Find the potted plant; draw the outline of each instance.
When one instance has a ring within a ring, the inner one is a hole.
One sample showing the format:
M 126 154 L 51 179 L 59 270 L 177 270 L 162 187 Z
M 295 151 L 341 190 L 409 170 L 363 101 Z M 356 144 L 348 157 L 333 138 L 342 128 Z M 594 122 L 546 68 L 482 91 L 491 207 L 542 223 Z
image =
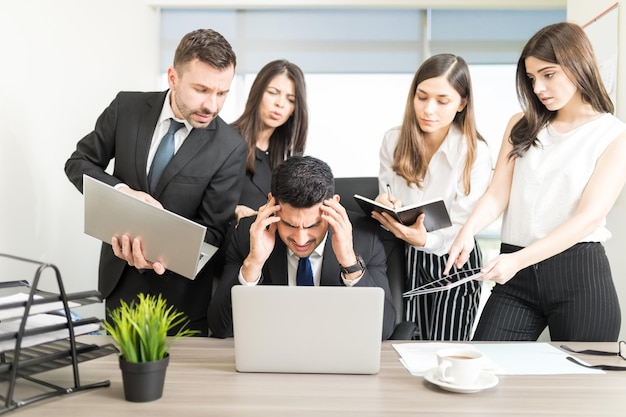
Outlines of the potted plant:
M 109 318 L 103 324 L 106 331 L 112 336 L 120 351 L 119 364 L 121 370 L 125 397 L 127 401 L 142 402 L 156 400 L 162 396 L 166 369 L 169 363 L 169 349 L 172 343 L 181 338 L 194 335 L 198 332 L 187 328 L 188 320 L 184 314 L 167 305 L 167 301 L 160 296 L 148 295 L 140 293 L 137 300 L 129 303 L 121 301 L 120 306 L 109 313 Z M 178 328 L 175 334 L 168 337 L 168 331 Z

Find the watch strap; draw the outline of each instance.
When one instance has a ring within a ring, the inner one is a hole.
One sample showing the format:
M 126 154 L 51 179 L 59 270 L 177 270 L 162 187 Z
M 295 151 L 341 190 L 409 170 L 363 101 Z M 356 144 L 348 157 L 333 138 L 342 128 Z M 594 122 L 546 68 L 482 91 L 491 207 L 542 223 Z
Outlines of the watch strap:
M 343 267 L 345 266 L 341 266 L 341 272 L 345 274 L 348 274 L 353 273 L 359 271 L 364 271 L 365 269 L 365 264 L 362 257 L 358 254 L 356 254 L 357 261 L 354 265 Z

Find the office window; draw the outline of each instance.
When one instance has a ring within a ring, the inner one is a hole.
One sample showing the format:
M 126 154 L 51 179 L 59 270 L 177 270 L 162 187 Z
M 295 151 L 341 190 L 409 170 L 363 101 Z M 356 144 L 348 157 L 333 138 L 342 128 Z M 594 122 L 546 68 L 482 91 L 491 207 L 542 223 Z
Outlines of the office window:
M 299 65 L 305 72 L 309 97 L 310 129 L 307 152 L 328 161 L 337 176 L 376 175 L 378 170 L 378 149 L 385 130 L 401 123 L 406 97 L 413 74 L 427 53 L 451 52 L 463 56 L 470 65 L 474 86 L 478 127 L 489 143 L 495 160 L 508 118 L 520 109 L 515 94 L 514 67 L 520 51 L 526 41 L 535 31 L 549 23 L 565 20 L 565 10 L 511 11 L 497 10 L 205 10 L 163 9 L 162 14 L 161 37 L 161 70 L 163 75 L 172 61 L 175 47 L 183 34 L 200 27 L 211 27 L 223 34 L 231 43 L 238 56 L 237 75 L 221 115 L 227 122 L 233 121 L 243 110 L 248 91 L 257 71 L 266 63 L 283 57 Z M 357 163 L 346 165 L 344 157 L 358 153 Z
M 397 11 L 393 10 L 238 10 L 163 10 L 161 32 L 161 70 L 165 71 L 172 61 L 175 47 L 181 37 L 191 30 L 202 27 L 210 27 L 220 32 L 232 45 L 238 56 L 238 73 L 256 73 L 265 63 L 283 57 L 297 63 L 305 73 L 404 73 L 414 71 L 421 61 L 422 29 L 420 10 Z

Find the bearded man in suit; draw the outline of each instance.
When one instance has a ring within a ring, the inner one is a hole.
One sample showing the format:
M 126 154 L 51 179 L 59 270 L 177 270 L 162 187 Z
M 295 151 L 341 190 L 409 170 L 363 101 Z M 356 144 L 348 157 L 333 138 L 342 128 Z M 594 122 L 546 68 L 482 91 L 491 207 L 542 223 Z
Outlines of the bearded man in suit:
M 93 131 L 79 141 L 75 150 L 65 164 L 65 173 L 81 193 L 83 189 L 83 173 L 143 200 L 164 208 L 208 227 L 205 241 L 218 247 L 223 243 L 227 225 L 239 198 L 245 174 L 246 143 L 239 134 L 218 116 L 228 93 L 234 76 L 236 57 L 229 43 L 218 33 L 210 29 L 199 29 L 185 35 L 176 49 L 173 66 L 167 70 L 169 90 L 161 92 L 120 92 L 97 120 Z M 212 269 L 210 261 L 193 281 L 170 271 L 160 262 L 148 262 L 142 252 L 140 239 L 125 235 L 112 237 L 110 244 L 103 242 L 100 258 L 98 288 L 105 300 L 108 312 L 119 306 L 121 300 L 131 303 L 138 293 L 161 295 L 190 320 L 190 328 L 198 330 L 200 335 L 208 335 L 206 315 L 212 288 Z M 170 154 L 164 162 L 158 162 L 161 142 L 171 144 Z M 112 175 L 104 171 L 112 159 L 114 163 Z

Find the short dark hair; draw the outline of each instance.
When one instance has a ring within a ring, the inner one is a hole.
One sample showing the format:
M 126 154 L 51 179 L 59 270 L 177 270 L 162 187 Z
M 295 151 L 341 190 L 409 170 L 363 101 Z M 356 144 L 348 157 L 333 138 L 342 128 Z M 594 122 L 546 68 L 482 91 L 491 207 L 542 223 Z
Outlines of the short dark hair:
M 205 63 L 217 69 L 224 70 L 231 66 L 236 67 L 236 56 L 229 42 L 219 33 L 211 29 L 197 29 L 185 35 L 179 43 L 175 52 L 173 65 L 179 72 L 182 67 L 196 58 Z
M 290 205 L 295 208 L 308 208 L 322 202 L 327 199 L 332 198 L 334 194 L 334 179 L 331 168 L 323 161 L 310 156 L 292 156 L 281 163 L 273 170 L 271 184 L 271 191 L 274 198 L 280 203 L 285 203 Z

